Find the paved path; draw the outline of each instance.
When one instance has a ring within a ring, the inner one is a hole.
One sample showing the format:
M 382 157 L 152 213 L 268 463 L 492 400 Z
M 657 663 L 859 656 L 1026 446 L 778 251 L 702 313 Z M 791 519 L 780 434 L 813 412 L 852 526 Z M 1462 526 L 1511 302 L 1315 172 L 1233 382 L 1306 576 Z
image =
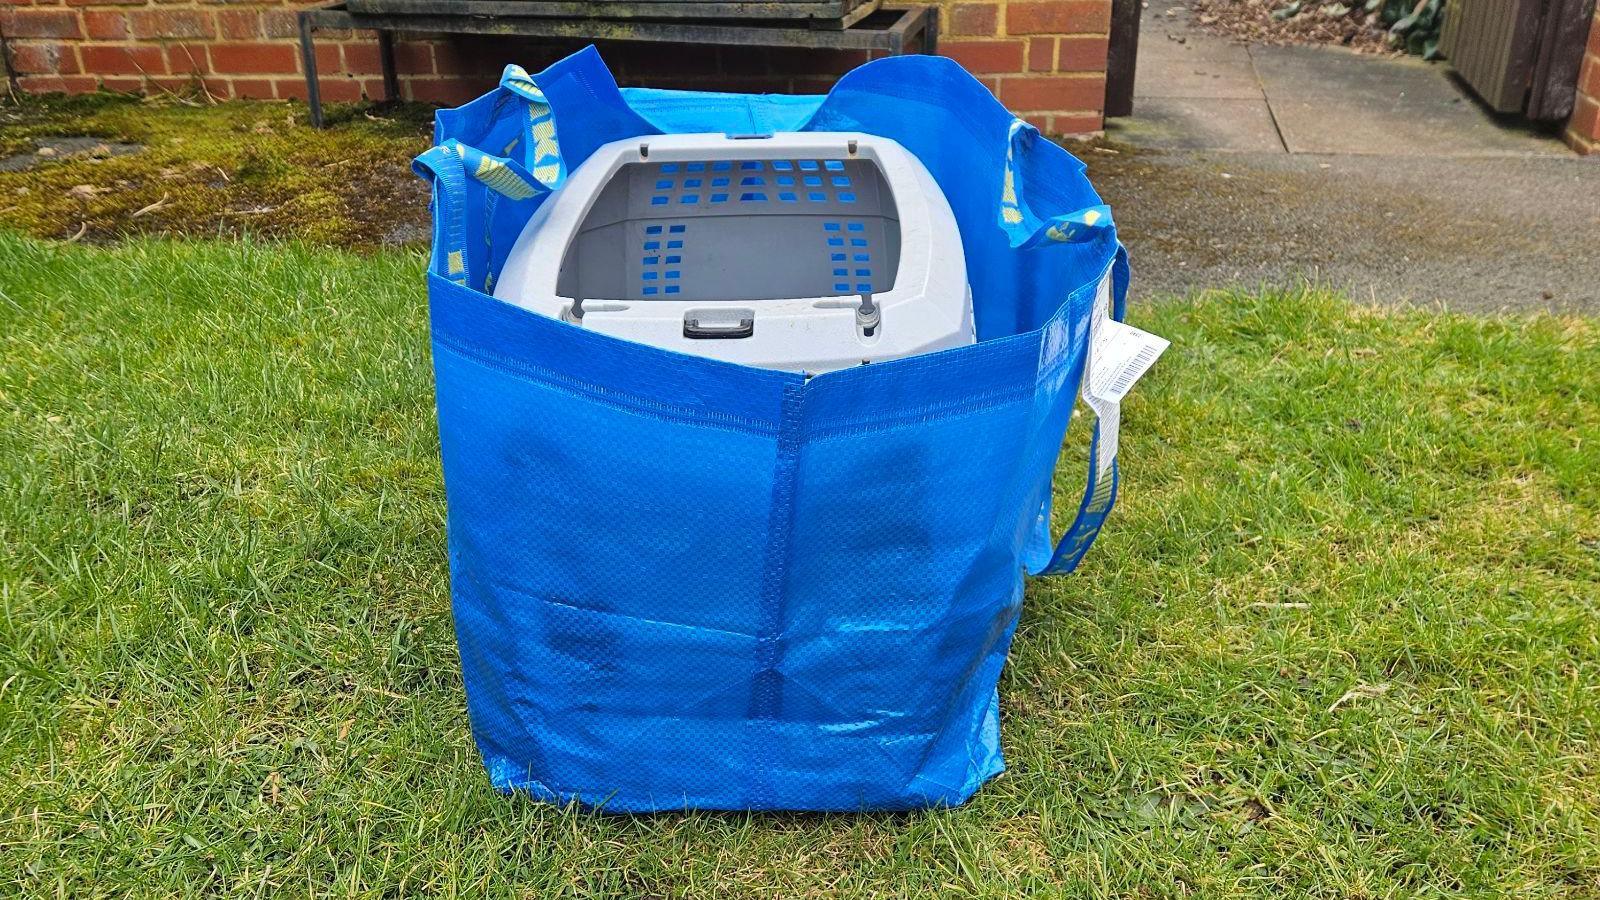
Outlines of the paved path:
M 1332 48 L 1245 46 L 1190 28 L 1187 10 L 1172 0 L 1153 0 L 1144 12 L 1134 117 L 1111 122 L 1106 147 L 1081 149 L 1098 187 L 1115 209 L 1134 260 L 1139 293 L 1178 293 L 1230 284 L 1291 284 L 1311 277 L 1373 302 L 1436 304 L 1471 311 L 1546 309 L 1600 313 L 1600 160 L 1574 157 L 1553 135 L 1496 120 L 1462 92 L 1443 65 L 1360 55 Z

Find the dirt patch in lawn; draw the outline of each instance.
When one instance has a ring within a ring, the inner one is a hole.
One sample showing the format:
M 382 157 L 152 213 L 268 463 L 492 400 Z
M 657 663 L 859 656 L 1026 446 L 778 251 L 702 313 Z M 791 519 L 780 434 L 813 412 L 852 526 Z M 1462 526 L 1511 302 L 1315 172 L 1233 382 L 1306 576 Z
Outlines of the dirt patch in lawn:
M 171 95 L 150 99 L 106 94 L 77 97 L 26 98 L 0 105 L 0 224 L 42 237 L 102 242 L 138 234 L 206 236 L 247 234 L 355 248 L 418 242 L 427 237 L 427 189 L 409 170 L 410 159 L 428 146 L 431 109 L 420 105 L 344 106 L 331 109 L 332 127 L 318 131 L 307 126 L 304 106 L 265 102 L 210 103 Z

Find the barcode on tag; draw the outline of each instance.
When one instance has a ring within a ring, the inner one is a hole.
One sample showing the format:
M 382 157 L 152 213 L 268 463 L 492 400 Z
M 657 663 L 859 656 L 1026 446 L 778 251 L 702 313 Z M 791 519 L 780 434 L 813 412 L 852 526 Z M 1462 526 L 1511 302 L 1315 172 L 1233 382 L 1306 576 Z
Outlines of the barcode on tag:
M 1101 322 L 1094 357 L 1094 369 L 1090 378 L 1090 391 L 1094 398 L 1118 403 L 1171 344 L 1164 339 L 1123 323 L 1108 319 Z

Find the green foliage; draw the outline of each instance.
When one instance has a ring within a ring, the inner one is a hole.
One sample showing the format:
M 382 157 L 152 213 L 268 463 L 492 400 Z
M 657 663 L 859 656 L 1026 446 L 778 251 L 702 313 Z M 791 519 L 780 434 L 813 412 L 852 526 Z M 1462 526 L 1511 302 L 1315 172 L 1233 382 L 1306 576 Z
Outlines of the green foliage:
M 1387 45 L 1430 60 L 1436 58 L 1445 14 L 1445 0 L 1369 0 L 1354 6 L 1339 2 L 1320 3 L 1293 0 L 1287 4 L 1274 10 L 1271 15 L 1274 20 L 1283 21 L 1302 15 L 1314 15 L 1331 20 L 1348 19 L 1357 20 L 1369 27 L 1383 27 Z
M 390 251 L 364 256 L 245 242 L 133 242 L 110 250 L 0 237 L 0 716 L 0 894 L 23 897 L 576 896 L 666 897 L 1385 896 L 1592 896 L 1600 885 L 1600 383 L 1600 329 L 1583 318 L 1483 318 L 1360 309 L 1320 291 L 1224 293 L 1136 308 L 1134 321 L 1176 341 L 1124 410 L 1124 496 L 1078 575 L 1032 582 L 1001 692 L 1009 770 L 962 809 L 902 815 L 596 815 L 493 794 L 471 744 L 451 628 L 420 254 Z M 1085 434 L 1080 421 L 1058 480 L 1063 499 L 1081 489 Z
M 1391 46 L 1404 48 L 1407 52 L 1430 60 L 1436 58 L 1444 19 L 1444 0 L 1367 0 L 1366 7 L 1367 11 L 1379 10 L 1381 22 L 1388 27 L 1388 39 Z

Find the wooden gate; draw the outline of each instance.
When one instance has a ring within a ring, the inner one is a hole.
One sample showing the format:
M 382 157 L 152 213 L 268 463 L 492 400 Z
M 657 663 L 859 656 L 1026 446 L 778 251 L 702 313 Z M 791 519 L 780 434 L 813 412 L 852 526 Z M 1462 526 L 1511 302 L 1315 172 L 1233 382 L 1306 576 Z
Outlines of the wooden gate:
M 1560 120 L 1570 115 L 1575 98 L 1577 78 L 1595 0 L 1449 0 L 1441 42 L 1444 54 L 1464 81 L 1497 113 L 1519 113 L 1536 120 Z

